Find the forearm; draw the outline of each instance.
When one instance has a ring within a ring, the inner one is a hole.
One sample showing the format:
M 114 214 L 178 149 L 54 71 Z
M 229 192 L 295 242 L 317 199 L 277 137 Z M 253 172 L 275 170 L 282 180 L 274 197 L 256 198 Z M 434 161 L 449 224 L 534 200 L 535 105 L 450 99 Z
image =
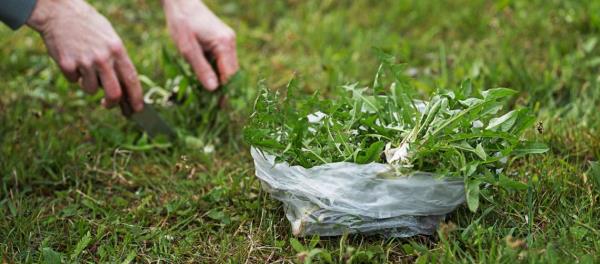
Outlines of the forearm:
M 37 1 L 35 0 L 0 0 L 0 21 L 1 21 L 14 30 L 25 24 L 31 15 Z

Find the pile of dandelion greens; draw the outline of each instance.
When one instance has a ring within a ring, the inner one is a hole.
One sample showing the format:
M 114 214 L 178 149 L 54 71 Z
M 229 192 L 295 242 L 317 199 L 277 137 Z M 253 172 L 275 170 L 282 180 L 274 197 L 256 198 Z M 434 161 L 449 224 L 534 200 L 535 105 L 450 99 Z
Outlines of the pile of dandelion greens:
M 426 171 L 449 177 L 462 177 L 465 182 L 468 206 L 473 211 L 477 210 L 479 198 L 479 187 L 483 182 L 498 183 L 503 187 L 514 189 L 527 189 L 525 184 L 510 179 L 503 172 L 511 161 L 524 155 L 544 153 L 549 149 L 545 144 L 525 139 L 523 135 L 528 130 L 534 130 L 535 118 L 527 108 L 505 109 L 509 101 L 516 93 L 513 89 L 497 88 L 480 91 L 468 80 L 463 81 L 456 89 L 439 89 L 426 101 L 418 100 L 415 89 L 405 75 L 404 65 L 394 63 L 394 57 L 380 53 L 382 63 L 377 71 L 371 87 L 362 87 L 355 83 L 339 87 L 331 94 L 337 94 L 336 98 L 323 98 L 318 92 L 308 96 L 301 92 L 295 79 L 288 83 L 285 96 L 260 84 L 260 92 L 255 102 L 254 112 L 244 130 L 244 137 L 247 143 L 275 156 L 278 162 L 287 162 L 292 165 L 299 165 L 307 168 L 323 164 L 343 161 L 364 164 L 373 162 L 388 163 L 404 174 L 413 171 Z

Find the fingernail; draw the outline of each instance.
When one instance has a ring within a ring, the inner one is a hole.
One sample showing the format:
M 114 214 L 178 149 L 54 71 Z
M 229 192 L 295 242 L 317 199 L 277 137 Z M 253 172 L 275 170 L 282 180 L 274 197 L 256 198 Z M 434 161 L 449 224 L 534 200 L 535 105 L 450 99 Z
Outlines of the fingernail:
M 216 78 L 212 77 L 207 79 L 207 86 L 206 88 L 211 91 L 215 90 L 218 86 L 218 82 Z

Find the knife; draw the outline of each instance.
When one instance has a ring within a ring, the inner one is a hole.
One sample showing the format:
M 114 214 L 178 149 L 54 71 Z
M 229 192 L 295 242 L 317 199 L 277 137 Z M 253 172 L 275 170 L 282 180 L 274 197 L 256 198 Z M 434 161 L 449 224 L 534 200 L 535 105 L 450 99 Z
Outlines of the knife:
M 177 135 L 173 129 L 164 121 L 156 110 L 149 104 L 144 103 L 143 111 L 138 112 L 134 112 L 125 93 L 120 103 L 121 110 L 123 115 L 135 123 L 138 128 L 145 132 L 152 138 L 160 135 L 164 136 L 171 141 L 175 140 Z

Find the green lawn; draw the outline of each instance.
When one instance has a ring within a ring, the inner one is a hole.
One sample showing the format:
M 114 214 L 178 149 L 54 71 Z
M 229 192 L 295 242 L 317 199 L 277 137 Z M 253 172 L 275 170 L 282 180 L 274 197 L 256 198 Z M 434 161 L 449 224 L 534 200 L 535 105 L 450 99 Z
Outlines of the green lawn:
M 513 162 L 506 172 L 530 187 L 518 193 L 487 185 L 478 212 L 472 214 L 464 205 L 449 216 L 436 236 L 392 239 L 354 235 L 331 238 L 299 238 L 306 249 L 318 248 L 325 252 L 314 257 L 323 261 L 328 252 L 335 262 L 461 262 L 512 263 L 517 262 L 600 263 L 600 170 L 590 170 L 590 162 L 600 158 L 600 1 L 516 1 L 406 1 L 278 1 L 206 1 L 238 33 L 238 54 L 247 79 L 242 99 L 237 101 L 227 136 L 207 137 L 217 148 L 212 154 L 197 144 L 178 143 L 169 148 L 151 145 L 147 151 L 132 147 L 140 133 L 115 110 L 109 111 L 100 108 L 99 97 L 84 96 L 75 85 L 69 85 L 46 54 L 40 38 L 26 27 L 14 33 L 3 26 L 0 33 L 0 262 L 76 262 L 159 262 L 254 263 L 299 261 L 307 256 L 291 245 L 292 234 L 281 205 L 268 197 L 255 177 L 248 146 L 240 138 L 242 124 L 252 108 L 258 81 L 264 79 L 269 87 L 281 88 L 296 74 L 305 92 L 326 91 L 337 85 L 356 81 L 368 86 L 379 64 L 372 48 L 376 46 L 396 55 L 400 62 L 406 62 L 423 99 L 437 88 L 453 88 L 465 78 L 471 78 L 478 87 L 511 87 L 521 92 L 511 104 L 530 106 L 543 124 L 543 134 L 532 128 L 527 136 L 547 143 L 551 149 L 547 154 Z M 139 72 L 161 85 L 166 80 L 160 54 L 164 46 L 174 52 L 157 1 L 96 0 L 91 3 L 110 19 L 124 41 Z M 204 111 L 202 107 L 161 110 L 170 122 L 189 134 L 203 133 L 191 119 Z

